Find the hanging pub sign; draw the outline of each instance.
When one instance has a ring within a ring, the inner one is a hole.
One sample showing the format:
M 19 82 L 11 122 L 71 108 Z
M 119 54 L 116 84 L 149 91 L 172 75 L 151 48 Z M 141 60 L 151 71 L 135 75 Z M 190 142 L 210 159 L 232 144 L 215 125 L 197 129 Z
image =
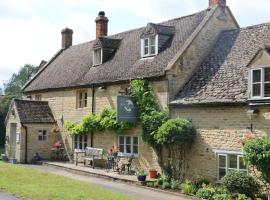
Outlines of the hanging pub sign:
M 117 121 L 120 122 L 120 121 L 132 123 L 138 122 L 137 121 L 139 117 L 138 109 L 135 104 L 134 101 L 134 99 L 130 96 L 118 96 L 117 99 Z

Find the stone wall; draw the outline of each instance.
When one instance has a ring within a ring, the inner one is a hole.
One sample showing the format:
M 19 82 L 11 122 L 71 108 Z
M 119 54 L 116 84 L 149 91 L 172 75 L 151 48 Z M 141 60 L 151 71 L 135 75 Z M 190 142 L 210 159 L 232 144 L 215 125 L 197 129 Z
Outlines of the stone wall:
M 72 89 L 60 91 L 55 91 L 40 93 L 41 95 L 42 101 L 48 101 L 49 105 L 61 131 L 61 138 L 65 145 L 67 152 L 70 156 L 71 160 L 74 148 L 73 141 L 73 137 L 69 135 L 67 131 L 65 130 L 62 122 L 70 121 L 75 122 L 80 122 L 86 115 L 92 111 L 92 88 L 85 88 L 88 94 L 87 103 L 87 107 L 83 108 L 77 108 L 76 103 L 77 100 L 76 95 L 78 90 L 82 90 L 83 88 L 78 89 Z M 117 95 L 120 95 L 118 91 L 125 89 L 129 84 L 120 84 L 118 85 L 113 85 L 109 86 L 105 89 L 95 88 L 94 109 L 95 113 L 99 112 L 105 108 L 116 108 Z M 141 127 L 136 127 L 122 134 L 125 135 L 137 135 L 139 138 L 139 158 L 136 159 L 137 165 L 138 167 L 147 168 L 153 167 L 159 169 L 159 166 L 157 162 L 157 156 L 153 149 L 151 148 L 141 140 Z M 104 132 L 106 133 L 95 133 L 94 136 L 94 142 L 93 140 L 94 147 L 102 148 L 106 151 L 113 145 L 118 143 L 118 135 L 114 133 Z M 163 80 L 151 82 L 157 100 L 161 107 L 167 110 L 167 81 Z M 88 146 L 90 146 L 91 142 L 90 134 L 87 138 L 88 142 Z M 33 92 L 32 96 L 36 96 Z
M 196 140 L 190 149 L 187 156 L 188 160 L 188 165 L 187 176 L 196 178 L 202 176 L 207 178 L 214 182 L 216 181 L 217 168 L 216 151 L 236 151 L 241 154 L 242 150 L 242 146 L 239 141 L 249 130 L 252 122 L 254 133 L 259 136 L 266 135 L 270 135 L 270 108 L 263 107 L 259 109 L 260 111 L 258 116 L 253 116 L 251 121 L 247 113 L 248 107 L 240 106 L 231 106 L 205 107 L 197 107 L 175 108 L 171 110 L 172 117 L 181 117 L 192 121 L 197 130 Z

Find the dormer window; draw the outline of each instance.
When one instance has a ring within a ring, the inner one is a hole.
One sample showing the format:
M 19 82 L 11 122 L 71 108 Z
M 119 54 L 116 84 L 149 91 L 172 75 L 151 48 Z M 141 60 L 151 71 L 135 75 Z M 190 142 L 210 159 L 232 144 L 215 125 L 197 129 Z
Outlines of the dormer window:
M 99 65 L 102 64 L 102 56 L 103 58 L 102 52 L 102 48 L 97 48 L 99 49 L 94 49 L 93 52 L 93 66 Z
M 158 54 L 158 35 L 154 35 L 156 36 L 151 36 L 146 38 L 142 38 L 141 41 L 141 53 L 142 57 L 147 57 L 154 56 Z
M 250 91 L 250 95 L 252 99 L 256 99 L 269 98 L 270 96 L 270 67 L 260 67 L 262 68 L 251 69 L 250 71 L 250 75 L 249 82 L 250 82 L 249 86 Z

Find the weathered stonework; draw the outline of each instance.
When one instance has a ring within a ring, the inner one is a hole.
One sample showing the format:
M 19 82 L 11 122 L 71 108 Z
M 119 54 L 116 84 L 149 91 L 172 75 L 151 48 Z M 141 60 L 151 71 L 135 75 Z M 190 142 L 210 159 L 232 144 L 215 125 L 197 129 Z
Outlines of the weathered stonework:
M 260 107 L 258 116 L 253 116 L 251 121 L 247 113 L 248 107 L 242 106 L 229 106 L 207 107 L 203 107 L 175 108 L 171 109 L 171 113 L 172 117 L 181 117 L 192 121 L 197 130 L 196 140 L 190 149 L 187 156 L 188 160 L 188 165 L 187 176 L 196 178 L 201 177 L 205 177 L 214 182 L 216 181 L 217 168 L 216 151 L 237 151 L 241 154 L 242 150 L 242 146 L 239 140 L 243 138 L 243 135 L 250 131 L 251 123 L 253 127 L 253 131 L 257 136 L 270 135 L 270 129 L 269 125 L 270 119 L 269 115 L 270 113 L 270 109 L 265 107 L 261 109 Z

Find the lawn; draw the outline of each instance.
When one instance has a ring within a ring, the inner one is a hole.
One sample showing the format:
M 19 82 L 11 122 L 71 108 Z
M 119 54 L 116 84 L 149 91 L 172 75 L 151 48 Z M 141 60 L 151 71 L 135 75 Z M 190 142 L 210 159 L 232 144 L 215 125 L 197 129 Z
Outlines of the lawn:
M 13 165 L 0 162 L 0 190 L 5 190 L 9 192 L 29 199 L 36 200 L 131 200 L 132 198 L 111 191 L 100 187 L 79 181 L 60 176 L 55 175 L 48 173 L 44 173 L 37 170 L 26 168 L 22 166 L 17 165 Z

